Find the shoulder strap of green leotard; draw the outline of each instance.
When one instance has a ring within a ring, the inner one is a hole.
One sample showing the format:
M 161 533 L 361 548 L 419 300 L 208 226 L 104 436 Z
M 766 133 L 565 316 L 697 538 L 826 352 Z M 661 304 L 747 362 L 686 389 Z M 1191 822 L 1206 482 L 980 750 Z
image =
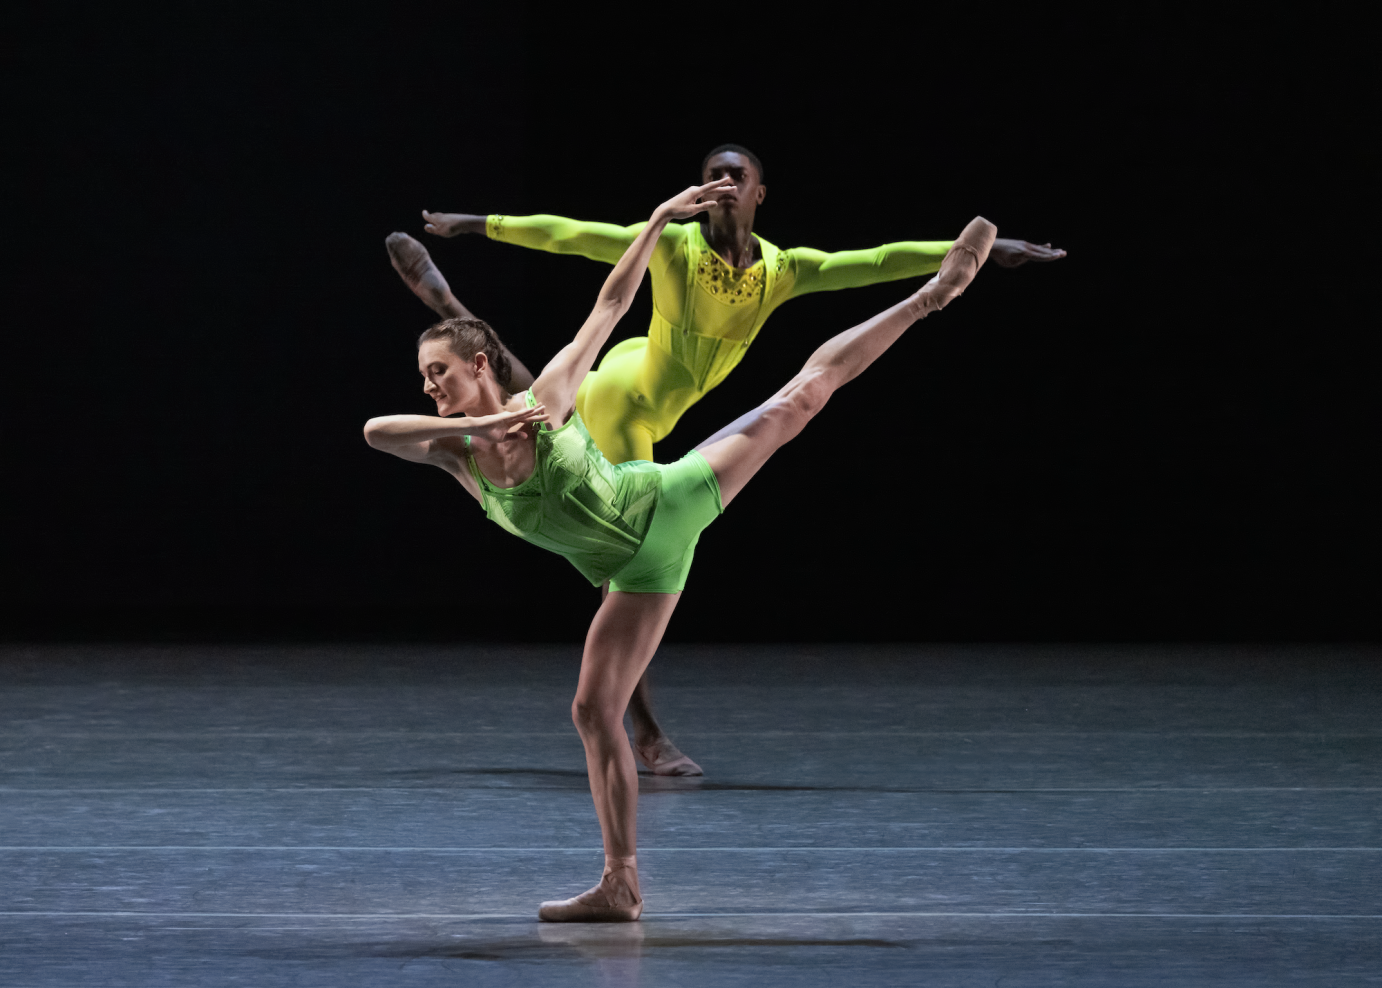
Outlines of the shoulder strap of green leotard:
M 486 484 L 482 474 L 480 473 L 471 453 L 471 435 L 463 436 L 466 453 L 465 460 L 468 469 L 473 478 L 476 482 L 483 498 L 486 488 Z
M 530 408 L 536 407 L 537 402 L 531 388 L 522 393 L 527 407 Z M 539 432 L 550 432 L 551 428 L 550 423 L 543 422 L 539 426 Z
M 483 487 L 484 481 L 473 461 L 473 457 L 467 455 L 467 461 L 472 473 Z M 527 389 L 523 394 L 527 407 L 531 408 L 536 406 L 536 400 L 531 389 Z M 471 453 L 472 437 L 466 434 L 463 438 L 467 454 Z M 542 431 L 550 431 L 550 424 L 542 423 Z

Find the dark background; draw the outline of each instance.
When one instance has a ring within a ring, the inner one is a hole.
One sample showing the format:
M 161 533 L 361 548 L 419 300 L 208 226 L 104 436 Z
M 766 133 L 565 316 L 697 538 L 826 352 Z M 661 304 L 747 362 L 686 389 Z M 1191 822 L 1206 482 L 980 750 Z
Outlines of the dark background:
M 139 15 L 52 10 L 23 24 L 7 57 L 12 110 L 4 378 L 7 515 L 4 634 L 10 638 L 376 638 L 579 640 L 597 598 L 566 562 L 503 534 L 446 476 L 370 451 L 359 432 L 369 415 L 427 410 L 413 362 L 413 338 L 431 320 L 390 269 L 382 238 L 396 228 L 423 237 L 456 291 L 535 371 L 577 328 L 608 269 L 472 238 L 426 239 L 417 211 L 546 212 L 629 224 L 694 179 L 703 153 L 721 141 L 743 142 L 763 157 L 770 192 L 757 231 L 778 245 L 838 250 L 902 239 L 948 239 L 978 212 L 1008 235 L 1067 248 L 1068 260 L 1011 271 L 989 267 L 959 305 L 919 326 L 775 460 L 705 537 L 670 637 L 681 640 L 1344 639 L 1376 635 L 1375 496 L 1365 477 L 1376 448 L 1371 399 L 1374 325 L 1339 291 L 1322 288 L 1321 221 L 1342 179 L 1311 145 L 1310 96 L 1281 82 L 1255 39 L 1206 21 L 1170 23 L 1155 13 L 1093 19 L 1043 10 L 948 18 L 942 10 L 852 4 L 813 16 L 793 7 L 686 10 L 683 22 L 615 11 L 398 4 L 307 13 L 229 6 Z M 737 372 L 688 413 L 657 453 L 670 460 L 779 387 L 820 341 L 913 291 L 908 283 L 800 298 L 774 315 Z M 647 288 L 614 340 L 646 330 Z

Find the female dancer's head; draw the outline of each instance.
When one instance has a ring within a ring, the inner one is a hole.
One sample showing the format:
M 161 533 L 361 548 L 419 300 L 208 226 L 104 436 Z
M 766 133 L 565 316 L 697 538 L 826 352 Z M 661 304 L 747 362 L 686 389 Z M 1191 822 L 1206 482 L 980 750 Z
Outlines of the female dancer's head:
M 725 177 L 733 178 L 736 191 L 733 195 L 721 198 L 719 207 L 708 214 L 709 222 L 722 224 L 731 220 L 737 225 L 751 226 L 757 206 L 762 203 L 766 195 L 766 186 L 763 180 L 763 167 L 758 157 L 748 149 L 736 144 L 725 144 L 713 149 L 702 161 L 702 182 L 706 183 Z
M 438 416 L 445 416 L 474 409 L 478 412 L 496 399 L 501 405 L 509 396 L 506 389 L 511 373 L 508 357 L 495 331 L 484 320 L 468 317 L 445 319 L 424 331 L 418 339 L 418 367 L 424 378 L 424 392 L 436 402 Z

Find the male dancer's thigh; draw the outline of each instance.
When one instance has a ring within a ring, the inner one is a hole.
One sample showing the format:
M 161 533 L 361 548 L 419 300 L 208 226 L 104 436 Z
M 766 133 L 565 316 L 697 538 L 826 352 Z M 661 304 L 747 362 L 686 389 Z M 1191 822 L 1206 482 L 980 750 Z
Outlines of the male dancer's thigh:
M 639 390 L 639 375 L 647 339 L 621 341 L 602 361 L 598 371 L 588 374 L 577 394 L 577 410 L 596 444 L 607 459 L 614 463 L 653 459 L 653 432 L 648 420 L 647 398 Z

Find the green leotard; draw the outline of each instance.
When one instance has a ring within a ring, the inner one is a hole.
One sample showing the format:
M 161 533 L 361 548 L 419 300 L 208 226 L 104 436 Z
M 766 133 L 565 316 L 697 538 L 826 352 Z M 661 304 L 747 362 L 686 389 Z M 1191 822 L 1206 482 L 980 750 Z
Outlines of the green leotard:
M 760 259 L 744 270 L 730 266 L 707 245 L 699 223 L 669 224 L 661 235 L 650 263 L 654 309 L 648 336 L 624 340 L 611 349 L 581 387 L 576 404 L 600 449 L 613 463 L 652 459 L 652 445 L 666 436 L 684 412 L 735 368 L 771 313 L 788 299 L 811 292 L 841 289 L 935 273 L 952 242 L 899 242 L 872 249 L 829 253 L 801 247 L 782 250 L 758 236 Z M 616 263 L 645 224 L 622 227 L 545 215 L 522 217 L 491 215 L 486 222 L 490 239 L 557 253 L 573 253 L 610 264 Z
M 597 587 L 609 579 L 611 591 L 679 593 L 684 587 L 699 533 L 722 512 L 718 483 L 705 458 L 693 451 L 674 464 L 662 465 L 645 461 L 611 464 L 598 449 L 578 413 L 556 431 L 543 424 L 535 437 L 536 461 L 532 476 L 513 488 L 491 485 L 468 455 L 469 468 L 479 487 L 486 516 L 514 535 L 562 555 Z M 530 390 L 523 395 L 530 408 L 537 403 Z

